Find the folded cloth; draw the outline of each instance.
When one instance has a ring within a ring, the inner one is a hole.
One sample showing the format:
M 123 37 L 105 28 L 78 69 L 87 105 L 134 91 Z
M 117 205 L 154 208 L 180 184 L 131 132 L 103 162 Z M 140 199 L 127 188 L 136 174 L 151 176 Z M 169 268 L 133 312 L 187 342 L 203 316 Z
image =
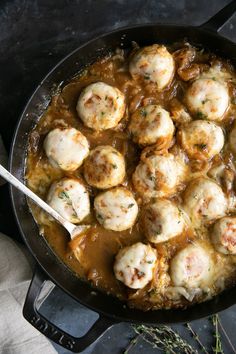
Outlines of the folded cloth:
M 0 317 L 0 354 L 56 354 L 57 352 L 48 340 L 39 332 L 25 320 L 22 314 L 22 310 L 25 298 L 32 274 L 32 267 L 31 269 L 32 259 L 28 251 L 8 237 L 0 233 L 0 302 L 1 306 Z M 48 295 L 51 289 L 51 287 L 44 296 Z

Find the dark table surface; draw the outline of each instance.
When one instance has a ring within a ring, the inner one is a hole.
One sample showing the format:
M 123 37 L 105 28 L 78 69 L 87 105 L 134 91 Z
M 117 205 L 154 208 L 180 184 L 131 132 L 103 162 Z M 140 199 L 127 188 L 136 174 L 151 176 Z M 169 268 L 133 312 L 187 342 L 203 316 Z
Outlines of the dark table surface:
M 175 1 L 165 0 L 51 0 L 1 0 L 0 6 L 0 131 L 7 149 L 9 151 L 14 129 L 18 118 L 33 90 L 50 69 L 62 58 L 84 42 L 98 35 L 122 26 L 152 22 L 187 24 L 196 25 L 201 24 L 229 2 L 228 0 L 201 0 L 195 1 L 181 0 Z M 76 336 L 84 332 L 96 318 L 96 314 L 84 308 L 66 295 L 56 287 L 42 306 L 41 311 L 60 326 Z M 83 353 L 112 353 L 116 354 L 122 353 L 134 334 L 132 327 L 128 324 L 120 324 L 115 326 L 100 340 Z M 7 186 L 0 187 L 0 230 L 15 239 L 21 241 L 11 208 Z M 234 332 L 236 320 L 236 307 L 232 307 L 220 315 L 225 328 L 233 343 L 236 347 L 236 338 Z M 213 341 L 211 323 L 207 320 L 193 322 L 193 327 L 197 330 L 203 342 L 210 347 Z M 159 352 L 140 338 L 136 344 L 128 353 L 155 353 Z M 232 40 L 236 41 L 236 15 L 234 18 L 226 24 L 221 33 Z M 175 326 L 190 342 L 189 336 L 183 325 Z M 227 342 L 225 342 L 225 353 L 233 353 Z M 59 353 L 68 354 L 69 352 L 60 347 L 55 346 Z

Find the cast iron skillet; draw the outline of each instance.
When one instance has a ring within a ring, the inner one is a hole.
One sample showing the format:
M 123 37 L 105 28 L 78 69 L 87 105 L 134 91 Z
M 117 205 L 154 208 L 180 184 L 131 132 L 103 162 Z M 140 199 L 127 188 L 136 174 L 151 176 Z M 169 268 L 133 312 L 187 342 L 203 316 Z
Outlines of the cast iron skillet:
M 18 225 L 24 240 L 38 264 L 30 286 L 24 306 L 23 315 L 32 325 L 53 341 L 74 352 L 79 352 L 83 350 L 97 339 L 113 324 L 125 321 L 135 323 L 142 323 L 156 325 L 166 323 L 172 323 L 185 322 L 201 318 L 225 309 L 236 303 L 236 287 L 226 291 L 209 301 L 195 305 L 185 310 L 162 310 L 145 312 L 135 309 L 129 309 L 119 300 L 96 290 L 97 295 L 92 294 L 90 285 L 78 279 L 58 258 L 53 252 L 43 238 L 38 235 L 38 228 L 29 211 L 26 199 L 17 189 L 11 188 L 11 196 L 14 210 Z M 10 170 L 19 180 L 23 181 L 28 134 L 37 122 L 50 101 L 50 96 L 57 87 L 72 77 L 85 66 L 93 62 L 99 57 L 118 47 L 129 48 L 132 41 L 136 41 L 142 46 L 157 43 L 171 43 L 185 39 L 196 45 L 200 45 L 226 58 L 230 58 L 236 67 L 236 44 L 220 36 L 218 32 L 224 24 L 234 13 L 236 9 L 236 0 L 234 0 L 206 23 L 199 27 L 150 24 L 123 28 L 101 36 L 78 48 L 58 64 L 46 77 L 37 88 L 30 99 L 19 121 L 15 134 L 12 146 L 10 164 Z M 66 333 L 41 315 L 36 308 L 36 302 L 44 282 L 50 279 L 80 303 L 97 312 L 100 316 L 93 326 L 83 337 L 77 338 Z

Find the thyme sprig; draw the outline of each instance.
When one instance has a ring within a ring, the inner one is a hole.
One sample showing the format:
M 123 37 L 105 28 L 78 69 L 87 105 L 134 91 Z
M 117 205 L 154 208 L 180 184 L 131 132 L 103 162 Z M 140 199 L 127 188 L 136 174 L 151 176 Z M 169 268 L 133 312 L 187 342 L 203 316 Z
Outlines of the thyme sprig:
M 130 351 L 136 344 L 139 338 L 141 338 L 151 345 L 154 348 L 161 350 L 166 354 L 196 354 L 200 352 L 206 354 L 214 353 L 215 354 L 224 354 L 224 352 L 221 333 L 228 343 L 231 348 L 231 352 L 236 354 L 236 350 L 222 324 L 219 315 L 216 314 L 209 318 L 213 326 L 213 331 L 214 343 L 213 347 L 209 350 L 205 347 L 196 331 L 192 327 L 190 323 L 186 323 L 186 327 L 195 341 L 195 344 L 199 346 L 200 351 L 199 352 L 184 339 L 174 330 L 170 327 L 162 325 L 162 326 L 155 327 L 143 325 L 134 325 L 131 327 L 135 330 L 136 335 L 130 342 L 123 354 L 128 354 Z
M 218 314 L 216 314 L 211 317 L 214 328 L 214 334 L 213 334 L 215 339 L 215 343 L 213 347 L 212 348 L 214 354 L 224 354 L 224 353 L 222 345 L 221 337 L 219 329 L 219 318 Z
M 167 354 L 185 353 L 186 354 L 197 354 L 197 351 L 181 337 L 178 333 L 174 331 L 171 327 L 165 326 L 152 327 L 144 325 L 133 325 L 133 329 L 138 335 L 140 334 L 145 341 L 151 344 L 153 348 L 157 348 L 164 351 Z

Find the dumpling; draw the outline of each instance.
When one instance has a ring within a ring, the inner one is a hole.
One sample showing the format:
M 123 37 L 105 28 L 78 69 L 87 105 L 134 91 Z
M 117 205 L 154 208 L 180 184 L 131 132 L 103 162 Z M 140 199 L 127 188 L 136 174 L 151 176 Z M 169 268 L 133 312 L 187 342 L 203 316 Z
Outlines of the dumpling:
M 211 234 L 211 238 L 214 246 L 216 250 L 224 254 L 231 254 L 235 255 L 236 253 L 236 217 L 223 217 L 215 223 Z
M 140 108 L 134 112 L 131 118 L 131 122 L 129 126 L 129 129 L 133 137 L 133 141 L 141 145 L 150 145 L 156 143 L 161 146 L 166 146 L 172 140 L 174 132 L 174 125 L 170 117 L 169 112 L 157 105 L 147 105 L 147 106 Z
M 113 147 L 108 145 L 106 146 L 99 146 L 90 152 L 89 156 L 86 160 L 84 166 L 84 175 L 87 183 L 96 188 L 105 189 L 113 187 L 121 183 L 125 176 L 125 161 L 123 155 Z
M 121 231 L 126 230 L 132 227 L 135 223 L 138 212 L 138 206 L 134 197 L 132 193 L 128 190 L 122 187 L 116 187 L 112 189 L 100 194 L 95 198 L 94 205 L 95 210 L 97 219 L 104 228 L 109 229 L 115 231 Z
M 140 77 L 143 78 L 146 83 L 151 82 L 156 84 L 158 90 L 161 91 L 171 82 L 174 75 L 175 69 L 174 61 L 172 55 L 170 54 L 165 46 L 161 45 L 154 44 L 154 45 L 142 48 L 135 53 L 130 62 L 129 69 L 132 76 L 135 79 Z
M 79 131 L 74 128 L 56 128 L 48 133 L 44 141 L 44 149 L 47 156 L 51 164 L 55 167 L 59 167 L 63 170 L 68 171 L 73 171 L 82 165 L 84 159 L 88 156 L 89 152 L 89 144 L 85 136 Z
M 197 244 L 189 244 L 189 245 L 177 253 L 171 261 L 170 267 L 170 271 L 171 279 L 174 285 L 178 287 L 185 287 L 189 289 L 194 288 L 202 288 L 207 287 L 211 284 L 212 280 L 213 266 L 213 261 L 210 252 L 208 252 L 207 248 L 201 246 Z
M 228 204 L 227 200 L 220 186 L 216 183 L 208 178 L 200 177 L 190 182 L 185 191 L 184 196 L 184 208 L 191 218 L 195 221 L 210 221 L 218 218 L 224 216 L 227 210 Z
M 104 130 L 116 127 L 119 122 L 123 117 L 126 109 L 125 102 L 125 98 L 122 92 L 118 88 L 114 87 L 102 82 L 97 82 L 92 84 L 91 84 L 84 89 L 80 95 L 76 108 L 79 116 L 83 122 L 86 126 L 93 129 L 97 131 Z
M 78 179 L 74 178 L 65 178 L 61 180 L 53 183 L 50 188 L 48 193 L 47 200 L 48 204 L 67 220 L 74 224 L 81 222 L 85 217 L 89 215 L 90 211 L 90 202 L 88 193 L 86 189 L 82 183 Z
M 133 182 L 135 189 L 143 198 L 147 200 L 153 197 L 157 197 L 156 198 L 169 196 L 175 192 L 182 178 L 185 171 L 183 165 L 177 160 L 175 156 L 169 153 L 165 155 L 160 155 L 154 153 L 142 160 L 138 165 L 132 177 Z
M 196 120 L 191 122 L 187 125 L 180 129 L 179 134 L 180 141 L 183 148 L 187 153 L 190 158 L 199 159 L 209 159 L 220 153 L 224 145 L 224 135 L 222 129 L 214 123 L 207 121 L 200 120 Z
M 197 117 L 201 119 L 206 119 L 216 121 L 221 121 L 229 105 L 229 95 L 228 90 L 226 85 L 221 82 L 215 80 L 211 78 L 200 78 L 193 82 L 193 83 L 187 91 L 186 96 L 186 102 L 189 109 Z
M 124 248 L 120 250 L 116 256 L 114 267 L 114 271 L 116 278 L 130 288 L 135 289 L 140 289 L 144 287 L 151 281 L 153 277 L 153 273 L 156 263 L 156 253 L 154 249 L 150 245 L 146 245 L 140 242 L 132 245 Z
M 144 231 L 145 235 L 150 242 L 157 243 L 164 242 L 182 233 L 185 227 L 185 223 L 182 211 L 172 202 L 168 200 L 163 199 L 159 199 L 152 203 L 146 205 L 143 211 L 143 223 Z

